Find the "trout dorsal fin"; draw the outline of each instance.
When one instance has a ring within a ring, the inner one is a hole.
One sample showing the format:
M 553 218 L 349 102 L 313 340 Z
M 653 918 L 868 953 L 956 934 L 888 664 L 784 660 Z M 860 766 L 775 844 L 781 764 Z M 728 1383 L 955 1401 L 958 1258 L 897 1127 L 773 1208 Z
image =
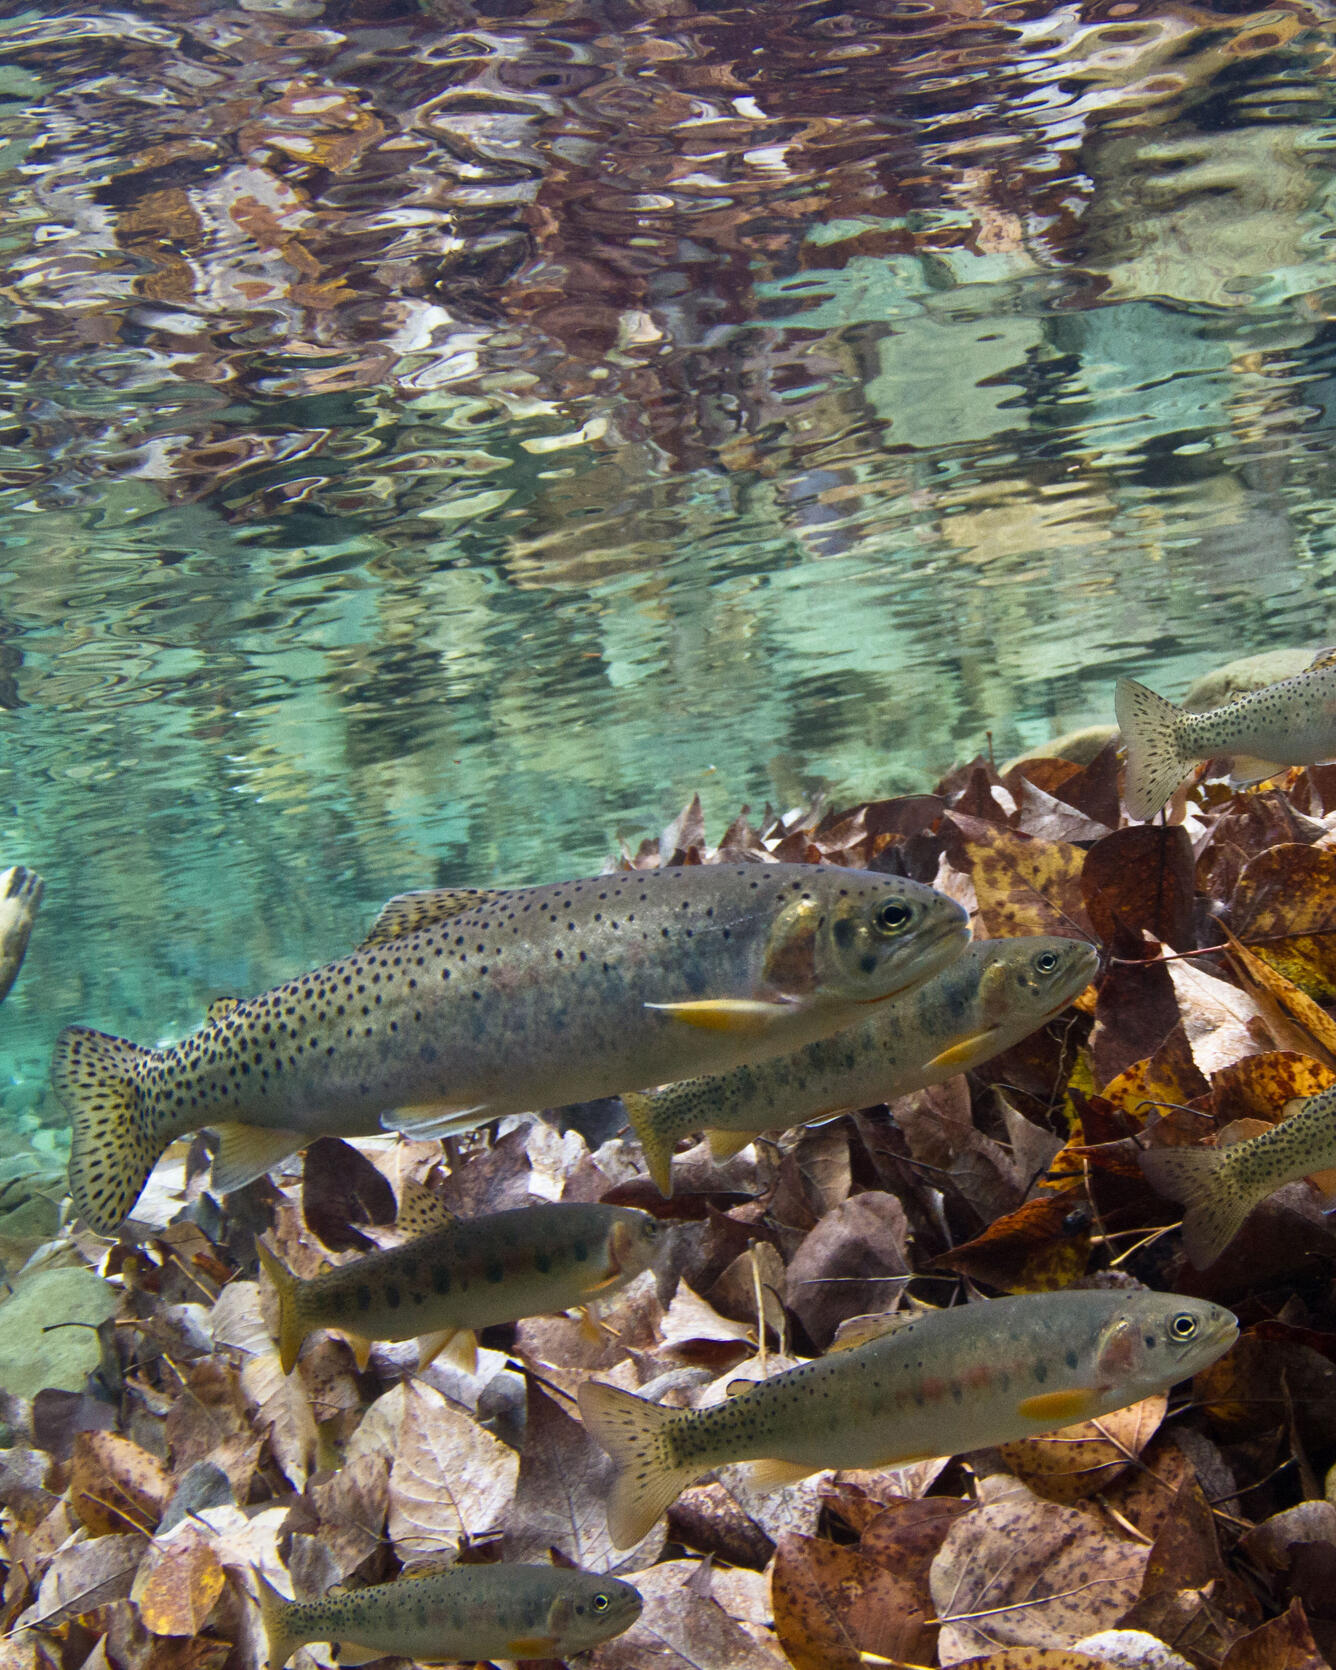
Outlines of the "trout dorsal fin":
M 1319 650 L 1305 671 L 1312 672 L 1336 665 L 1336 646 L 1328 646 Z
M 219 997 L 209 1004 L 205 1016 L 205 1025 L 212 1025 L 223 1019 L 240 1007 L 241 1000 L 233 997 Z
M 501 896 L 506 890 L 496 889 L 443 888 L 409 892 L 394 896 L 383 906 L 358 950 L 406 936 L 446 921 Z
M 396 1227 L 408 1236 L 414 1238 L 446 1227 L 456 1221 L 455 1215 L 434 1192 L 422 1184 L 410 1181 L 403 1184 L 400 1193 Z
M 840 1325 L 836 1338 L 827 1348 L 827 1354 L 853 1349 L 863 1345 L 874 1339 L 893 1334 L 917 1319 L 921 1312 L 914 1310 L 902 1310 L 894 1313 L 851 1318 Z

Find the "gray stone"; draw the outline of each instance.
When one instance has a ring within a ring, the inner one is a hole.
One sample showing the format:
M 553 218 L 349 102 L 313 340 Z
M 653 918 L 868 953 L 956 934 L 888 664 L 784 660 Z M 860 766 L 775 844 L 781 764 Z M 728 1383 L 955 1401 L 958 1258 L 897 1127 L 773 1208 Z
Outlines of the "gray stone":
M 1119 733 L 1117 725 L 1099 724 L 1074 730 L 1032 747 L 1004 764 L 1001 769 L 1002 776 L 1025 761 L 1041 758 L 1058 758 L 1082 765 L 1088 765 L 1108 743 L 1118 739 Z
M 118 1295 L 111 1286 L 85 1269 L 62 1268 L 38 1271 L 23 1280 L 15 1294 L 0 1305 L 0 1386 L 13 1395 L 29 1398 L 48 1386 L 81 1392 L 89 1373 L 99 1365 L 100 1345 L 96 1327 L 115 1313 Z
M 1317 647 L 1309 648 L 1278 648 L 1237 659 L 1203 675 L 1193 683 L 1183 699 L 1182 706 L 1189 711 L 1201 711 L 1220 706 L 1244 694 L 1303 672 L 1317 654 Z

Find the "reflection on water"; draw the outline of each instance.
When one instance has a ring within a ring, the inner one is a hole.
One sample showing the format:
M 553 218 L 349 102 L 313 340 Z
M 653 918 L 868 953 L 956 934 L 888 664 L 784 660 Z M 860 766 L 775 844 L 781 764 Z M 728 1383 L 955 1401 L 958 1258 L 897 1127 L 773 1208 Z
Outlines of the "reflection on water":
M 30 862 L 48 877 L 47 907 L 3 1021 L 0 1094 L 11 1111 L 36 1100 L 54 1028 L 78 1018 L 149 1041 L 197 1021 L 209 996 L 256 989 L 345 947 L 386 894 L 439 880 L 538 880 L 595 866 L 620 833 L 656 826 L 698 787 L 716 832 L 742 801 L 919 789 L 991 736 L 999 756 L 1110 714 L 1114 674 L 1147 671 L 1166 690 L 1245 648 L 1320 640 L 1336 556 L 1327 497 L 1336 377 L 1333 173 L 1336 30 L 1325 7 L 1293 0 L 1269 10 L 924 0 L 716 5 L 703 0 L 243 0 L 141 0 L 108 10 L 43 5 L 0 21 L 0 379 L 0 864 Z

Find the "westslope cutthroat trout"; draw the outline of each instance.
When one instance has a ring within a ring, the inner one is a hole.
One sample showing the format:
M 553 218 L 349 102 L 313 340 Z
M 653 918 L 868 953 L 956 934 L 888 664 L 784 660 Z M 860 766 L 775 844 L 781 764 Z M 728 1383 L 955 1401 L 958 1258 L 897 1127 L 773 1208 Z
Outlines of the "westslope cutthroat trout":
M 1164 1147 L 1144 1150 L 1139 1158 L 1144 1174 L 1156 1191 L 1185 1205 L 1182 1229 L 1184 1251 L 1195 1268 L 1204 1269 L 1216 1261 L 1241 1228 L 1250 1211 L 1283 1184 L 1336 1167 L 1336 1091 L 1334 1087 L 1298 1101 L 1295 1111 L 1264 1132 L 1221 1148 Z
M 419 1369 L 447 1346 L 467 1366 L 478 1328 L 573 1308 L 612 1294 L 651 1264 L 667 1230 L 653 1217 L 636 1209 L 568 1201 L 537 1205 L 441 1224 L 396 1247 L 362 1256 L 305 1281 L 293 1276 L 262 1242 L 256 1243 L 261 1263 L 279 1295 L 279 1350 L 284 1373 L 291 1372 L 306 1336 L 315 1328 L 335 1328 L 359 1342 L 421 1339 Z
M 76 1210 L 92 1229 L 111 1234 L 129 1213 L 161 1151 L 178 1135 L 207 1126 L 221 1130 L 213 1184 L 221 1193 L 264 1171 L 320 1134 L 358 1136 L 389 1128 L 424 1138 L 467 1128 L 503 1114 L 603 1097 L 778 1053 L 848 1025 L 874 1004 L 930 977 L 961 951 L 969 935 L 966 915 L 952 900 L 909 880 L 830 866 L 727 864 L 631 872 L 512 890 L 439 890 L 391 899 L 365 942 L 350 955 L 247 1001 L 216 1005 L 205 1025 L 173 1047 L 156 1051 L 80 1027 L 66 1028 L 55 1044 L 52 1081 L 73 1122 L 70 1182 Z
M 299 1647 L 312 1640 L 430 1663 L 499 1659 L 562 1659 L 622 1633 L 638 1618 L 643 1605 L 639 1591 L 619 1579 L 551 1566 L 512 1564 L 469 1564 L 344 1591 L 310 1602 L 291 1602 L 257 1570 L 255 1574 L 271 1670 L 279 1670 Z
M 704 1128 L 716 1158 L 726 1158 L 761 1133 L 881 1102 L 938 1083 L 1005 1050 L 1057 1014 L 1090 983 L 1098 968 L 1098 950 L 1082 940 L 1036 936 L 971 942 L 957 959 L 926 983 L 878 1007 L 865 1021 L 792 1052 L 710 1077 L 698 1077 L 651 1092 L 627 1092 L 624 1099 L 629 1119 L 642 1145 L 650 1174 L 664 1195 L 671 1194 L 671 1157 L 677 1139 Z
M 1261 781 L 1288 766 L 1313 764 L 1336 756 L 1336 649 L 1324 649 L 1304 673 L 1248 693 L 1218 708 L 1197 714 L 1185 711 L 1134 680 L 1121 678 L 1115 688 L 1115 710 L 1126 747 L 1125 801 L 1134 818 L 1152 819 L 1201 762 L 1226 755 L 1232 759 L 1232 780 L 1239 784 Z
M 7 995 L 17 976 L 26 952 L 33 923 L 44 893 L 44 880 L 37 873 L 22 866 L 15 866 L 0 874 L 0 1002 Z
M 1237 1336 L 1233 1314 L 1208 1302 L 1164 1294 L 1071 1290 L 1010 1297 L 920 1314 L 863 1344 L 799 1365 L 709 1408 L 677 1411 L 605 1384 L 587 1381 L 579 1392 L 584 1424 L 620 1465 L 607 1510 L 610 1535 L 619 1548 L 638 1542 L 686 1487 L 715 1466 L 755 1459 L 754 1482 L 761 1487 L 786 1484 L 821 1468 L 883 1468 L 1037 1435 L 1123 1407 L 1190 1376 L 1223 1354 Z

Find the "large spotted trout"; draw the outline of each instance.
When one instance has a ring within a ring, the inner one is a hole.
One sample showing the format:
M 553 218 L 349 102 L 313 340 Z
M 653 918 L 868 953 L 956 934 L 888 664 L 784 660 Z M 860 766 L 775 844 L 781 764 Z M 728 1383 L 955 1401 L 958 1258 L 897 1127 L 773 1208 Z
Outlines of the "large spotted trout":
M 860 1023 L 794 1051 L 707 1077 L 698 1077 L 648 1092 L 626 1092 L 627 1114 L 644 1150 L 648 1169 L 663 1194 L 670 1195 L 672 1154 L 678 1137 L 706 1129 L 715 1158 L 725 1158 L 760 1134 L 884 1101 L 943 1081 L 1004 1051 L 1063 1010 L 1089 983 L 1097 971 L 1098 953 L 1093 945 L 1071 938 L 1029 936 L 998 940 L 974 940 L 961 955 L 929 981 L 875 1009 Z
M 429 1138 L 510 1113 L 592 1099 L 763 1058 L 835 1031 L 944 967 L 967 943 L 967 918 L 956 904 L 926 886 L 894 877 L 827 866 L 742 864 L 669 868 L 507 890 L 436 890 L 392 899 L 354 953 L 249 1000 L 216 1005 L 205 1025 L 174 1046 L 157 1051 L 77 1026 L 57 1038 L 51 1077 L 73 1124 L 70 1183 L 76 1209 L 90 1227 L 110 1234 L 129 1213 L 158 1157 L 175 1136 L 208 1126 L 221 1132 L 213 1186 L 224 1193 L 322 1135 L 358 1136 L 389 1128 Z
M 754 1482 L 761 1487 L 786 1484 L 822 1468 L 881 1468 L 1039 1435 L 1128 1405 L 1193 1374 L 1221 1356 L 1237 1336 L 1236 1317 L 1215 1304 L 1171 1294 L 1073 1290 L 1010 1297 L 916 1315 L 883 1335 L 775 1375 L 713 1407 L 672 1409 L 596 1381 L 580 1387 L 580 1407 L 587 1428 L 620 1465 L 608 1505 L 609 1534 L 619 1548 L 635 1545 L 689 1484 L 718 1465 L 755 1459 Z

